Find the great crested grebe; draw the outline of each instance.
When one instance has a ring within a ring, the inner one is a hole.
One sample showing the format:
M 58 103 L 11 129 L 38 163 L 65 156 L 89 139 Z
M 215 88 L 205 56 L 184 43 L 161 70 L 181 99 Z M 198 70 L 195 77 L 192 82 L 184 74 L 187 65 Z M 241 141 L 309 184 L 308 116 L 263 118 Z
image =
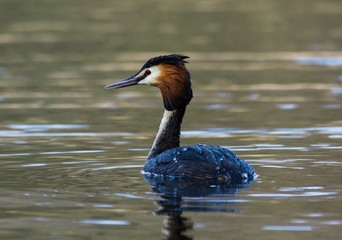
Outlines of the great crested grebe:
M 136 85 L 146 85 L 155 86 L 160 89 L 163 100 L 165 111 L 156 137 L 147 158 L 144 168 L 144 173 L 156 176 L 168 176 L 174 179 L 210 180 L 220 182 L 227 182 L 233 184 L 245 183 L 253 180 L 257 176 L 251 166 L 244 160 L 239 158 L 231 151 L 225 148 L 218 146 L 210 146 L 198 144 L 190 146 L 179 146 L 180 140 L 180 132 L 182 120 L 187 106 L 193 97 L 190 79 L 190 74 L 185 65 L 187 56 L 175 54 L 154 57 L 147 61 L 137 73 L 130 77 L 105 87 L 107 89 L 116 89 Z

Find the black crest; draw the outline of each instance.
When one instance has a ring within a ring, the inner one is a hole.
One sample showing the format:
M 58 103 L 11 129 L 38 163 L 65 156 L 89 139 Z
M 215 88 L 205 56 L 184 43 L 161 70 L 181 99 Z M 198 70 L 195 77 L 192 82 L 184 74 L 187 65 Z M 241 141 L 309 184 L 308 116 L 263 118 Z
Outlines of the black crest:
M 162 63 L 168 64 L 175 65 L 179 64 L 179 62 L 183 63 L 183 64 L 188 62 L 183 59 L 186 59 L 190 57 L 182 55 L 176 54 L 172 54 L 170 55 L 165 55 L 159 56 L 152 58 L 145 63 L 142 67 L 142 69 L 148 68 L 152 66 L 155 66 Z

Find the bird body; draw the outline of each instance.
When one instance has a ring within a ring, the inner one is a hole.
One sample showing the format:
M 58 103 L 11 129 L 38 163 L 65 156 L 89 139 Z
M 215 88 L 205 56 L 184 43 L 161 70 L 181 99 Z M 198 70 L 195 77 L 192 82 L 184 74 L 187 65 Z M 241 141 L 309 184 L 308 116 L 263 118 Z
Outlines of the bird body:
M 247 182 L 255 178 L 255 174 L 253 168 L 244 160 L 239 158 L 231 151 L 220 146 L 196 144 L 196 145 L 177 147 L 167 150 L 147 160 L 144 169 L 144 173 L 154 176 L 169 176 L 175 179 L 190 179 L 217 180 L 218 182 L 241 183 Z
M 145 174 L 152 176 L 158 176 L 169 177 L 175 179 L 200 179 L 237 184 L 252 181 L 257 176 L 251 166 L 244 160 L 239 158 L 231 151 L 223 147 L 210 145 L 210 146 L 200 144 L 180 147 L 180 139 L 181 123 L 187 107 L 193 96 L 191 87 L 190 74 L 185 66 L 187 56 L 175 54 L 170 55 L 158 56 L 147 61 L 137 73 L 130 77 L 113 84 L 106 86 L 106 89 L 115 89 L 135 85 L 149 85 L 159 87 L 163 100 L 165 111 L 158 132 L 146 161 L 144 169 Z

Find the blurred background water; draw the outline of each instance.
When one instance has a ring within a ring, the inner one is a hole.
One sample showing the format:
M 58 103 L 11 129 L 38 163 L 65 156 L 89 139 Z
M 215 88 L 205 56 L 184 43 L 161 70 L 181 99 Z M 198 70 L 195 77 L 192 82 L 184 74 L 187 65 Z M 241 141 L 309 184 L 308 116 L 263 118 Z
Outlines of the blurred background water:
M 336 239 L 342 235 L 342 176 L 342 2 L 338 0 L 255 0 L 210 0 L 167 1 L 79 0 L 62 1 L 52 0 L 0 0 L 0 224 L 0 239 L 188 239 Z M 158 189 L 151 188 L 140 172 L 158 127 L 163 110 L 159 91 L 155 88 L 135 87 L 112 92 L 103 90 L 103 86 L 136 72 L 148 58 L 165 53 L 189 54 L 194 96 L 184 120 L 181 144 L 218 144 L 229 147 L 252 164 L 261 177 L 246 189 L 217 193 L 216 186 L 209 186 L 215 194 L 208 194 L 202 197 L 187 196 L 182 199 L 162 199 Z M 170 205 L 173 215 L 164 212 Z

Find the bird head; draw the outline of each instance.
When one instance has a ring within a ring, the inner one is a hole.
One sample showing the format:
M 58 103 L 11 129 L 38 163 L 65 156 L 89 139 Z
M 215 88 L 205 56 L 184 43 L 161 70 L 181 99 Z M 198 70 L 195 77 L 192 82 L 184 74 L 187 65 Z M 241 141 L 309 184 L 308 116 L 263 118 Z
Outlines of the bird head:
M 181 108 L 185 108 L 192 98 L 192 92 L 189 72 L 185 66 L 187 56 L 175 54 L 170 55 L 165 55 L 152 58 L 147 61 L 137 73 L 127 78 L 105 87 L 107 89 L 116 89 L 136 85 L 148 85 L 158 87 L 161 92 L 165 109 L 171 111 Z

